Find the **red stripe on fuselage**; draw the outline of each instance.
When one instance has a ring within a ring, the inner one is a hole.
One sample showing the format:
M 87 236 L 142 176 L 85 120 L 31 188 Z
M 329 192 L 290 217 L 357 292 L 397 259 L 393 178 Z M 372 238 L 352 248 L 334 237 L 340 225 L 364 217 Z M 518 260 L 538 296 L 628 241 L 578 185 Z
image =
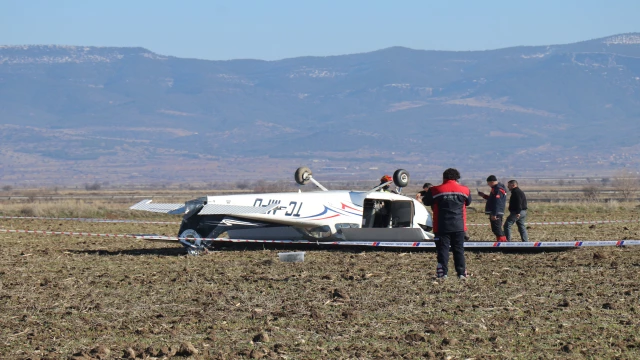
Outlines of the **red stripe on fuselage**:
M 322 218 L 314 219 L 310 219 L 313 220 L 322 220 L 332 218 L 339 216 L 340 216 L 340 214 L 336 214 L 334 215 Z
M 362 210 L 351 207 L 343 203 L 341 203 L 343 211 L 345 209 L 350 209 L 356 211 L 361 212 Z

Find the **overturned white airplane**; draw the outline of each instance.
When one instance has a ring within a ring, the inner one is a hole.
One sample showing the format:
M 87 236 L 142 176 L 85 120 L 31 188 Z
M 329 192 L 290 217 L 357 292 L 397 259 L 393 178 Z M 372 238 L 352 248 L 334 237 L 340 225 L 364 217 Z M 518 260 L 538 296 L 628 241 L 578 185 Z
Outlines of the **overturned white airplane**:
M 207 196 L 188 201 L 183 204 L 165 204 L 144 200 L 134 205 L 129 209 L 184 215 L 178 234 L 178 241 L 192 253 L 213 248 L 214 239 L 291 240 L 313 241 L 320 243 L 338 241 L 395 241 L 402 242 L 433 240 L 431 215 L 420 202 L 401 193 L 402 188 L 408 185 L 409 173 L 401 168 L 394 173 L 393 180 L 382 184 L 369 191 L 328 190 L 314 179 L 310 168 L 302 167 L 295 172 L 295 181 L 302 186 L 312 181 L 321 191 Z M 397 186 L 396 192 L 382 191 L 393 183 Z

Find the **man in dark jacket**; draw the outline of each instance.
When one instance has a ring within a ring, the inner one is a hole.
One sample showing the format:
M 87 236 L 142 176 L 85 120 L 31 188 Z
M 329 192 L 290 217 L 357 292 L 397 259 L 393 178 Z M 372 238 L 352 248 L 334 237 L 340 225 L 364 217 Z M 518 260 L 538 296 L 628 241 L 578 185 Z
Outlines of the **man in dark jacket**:
M 433 215 L 433 228 L 435 236 L 434 241 L 436 246 L 438 263 L 436 274 L 438 278 L 446 278 L 448 273 L 449 248 L 453 253 L 456 271 L 459 278 L 466 279 L 467 275 L 464 252 L 464 240 L 466 229 L 466 208 L 471 202 L 471 196 L 469 190 L 466 186 L 460 185 L 457 181 L 460 177 L 460 173 L 455 168 L 449 168 L 443 172 L 443 181 L 441 185 L 430 187 L 423 199 L 423 203 L 431 207 Z
M 433 186 L 431 183 L 427 182 L 423 184 L 423 190 L 421 191 L 416 194 L 416 199 L 419 201 L 426 196 L 427 191 Z
M 487 200 L 485 207 L 485 214 L 489 214 L 490 220 L 491 228 L 496 237 L 496 241 L 503 242 L 508 241 L 503 231 L 502 223 L 506 202 L 506 189 L 504 185 L 498 182 L 495 175 L 490 175 L 487 179 L 487 185 L 491 187 L 491 191 L 489 195 L 478 191 L 478 194 Z
M 516 180 L 510 180 L 507 185 L 507 186 L 511 193 L 508 209 L 510 213 L 505 222 L 504 227 L 504 231 L 507 241 L 511 241 L 511 228 L 514 222 L 517 224 L 521 239 L 524 242 L 528 241 L 528 236 L 525 221 L 527 214 L 527 201 L 524 192 L 520 189 Z

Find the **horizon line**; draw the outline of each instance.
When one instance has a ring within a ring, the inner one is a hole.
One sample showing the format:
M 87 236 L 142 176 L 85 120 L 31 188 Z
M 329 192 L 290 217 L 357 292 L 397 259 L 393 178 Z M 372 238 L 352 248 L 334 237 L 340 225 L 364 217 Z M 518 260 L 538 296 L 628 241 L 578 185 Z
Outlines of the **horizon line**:
M 326 55 L 303 55 L 270 60 L 254 58 L 213 59 L 189 57 L 182 57 L 171 55 L 161 54 L 150 49 L 144 46 L 116 46 L 76 45 L 54 44 L 24 44 L 8 45 L 0 44 L 0 50 L 4 49 L 34 47 L 78 48 L 109 49 L 142 49 L 159 56 L 169 57 L 183 59 L 210 61 L 256 61 L 273 62 L 304 58 L 322 58 L 346 56 L 368 54 L 396 48 L 422 52 L 476 52 L 497 51 L 516 48 L 524 48 L 545 47 L 571 45 L 581 43 L 607 39 L 620 36 L 631 35 L 635 35 L 640 37 L 640 32 L 629 32 L 625 33 L 621 33 L 595 38 L 568 43 L 539 45 L 517 45 L 498 48 L 466 50 L 447 50 L 425 49 L 418 49 L 397 45 L 368 51 L 349 53 Z

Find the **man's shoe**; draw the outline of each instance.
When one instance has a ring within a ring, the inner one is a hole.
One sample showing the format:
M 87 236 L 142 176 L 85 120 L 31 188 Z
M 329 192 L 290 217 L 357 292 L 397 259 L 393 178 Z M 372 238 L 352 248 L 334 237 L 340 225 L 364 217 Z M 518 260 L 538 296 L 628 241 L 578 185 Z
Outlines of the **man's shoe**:
M 464 279 L 465 280 L 470 276 L 466 269 L 465 270 L 463 274 L 458 274 L 458 278 L 460 279 Z

